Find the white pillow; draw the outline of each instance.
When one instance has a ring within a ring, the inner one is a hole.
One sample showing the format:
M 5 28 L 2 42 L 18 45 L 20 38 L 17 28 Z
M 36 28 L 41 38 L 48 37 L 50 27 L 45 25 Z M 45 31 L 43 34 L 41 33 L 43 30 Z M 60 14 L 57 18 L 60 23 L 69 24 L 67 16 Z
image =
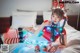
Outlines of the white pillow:
M 43 12 L 43 19 L 46 20 L 51 20 L 51 16 L 52 12 L 51 11 L 49 12 L 45 11 L 47 12 Z
M 36 22 L 37 12 L 14 12 L 12 16 L 12 28 L 25 27 L 35 26 L 36 24 Z

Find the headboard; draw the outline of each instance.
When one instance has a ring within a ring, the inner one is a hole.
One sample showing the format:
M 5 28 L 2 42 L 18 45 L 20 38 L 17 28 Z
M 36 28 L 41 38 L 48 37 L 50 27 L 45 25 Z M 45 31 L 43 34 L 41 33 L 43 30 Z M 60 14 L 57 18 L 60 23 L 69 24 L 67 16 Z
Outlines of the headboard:
M 7 32 L 11 25 L 11 22 L 12 18 L 10 17 L 0 17 L 0 34 Z
M 68 15 L 68 24 L 74 28 L 78 30 L 80 30 L 80 15 Z

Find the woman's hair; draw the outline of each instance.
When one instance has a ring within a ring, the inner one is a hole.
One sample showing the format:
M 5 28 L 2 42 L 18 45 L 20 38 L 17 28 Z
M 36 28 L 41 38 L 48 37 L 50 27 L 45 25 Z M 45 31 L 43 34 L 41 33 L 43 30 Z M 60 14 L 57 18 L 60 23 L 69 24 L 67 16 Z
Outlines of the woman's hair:
M 52 10 L 52 15 L 56 14 L 59 18 L 64 18 L 64 14 L 63 10 L 59 9 L 61 8 L 57 8 Z

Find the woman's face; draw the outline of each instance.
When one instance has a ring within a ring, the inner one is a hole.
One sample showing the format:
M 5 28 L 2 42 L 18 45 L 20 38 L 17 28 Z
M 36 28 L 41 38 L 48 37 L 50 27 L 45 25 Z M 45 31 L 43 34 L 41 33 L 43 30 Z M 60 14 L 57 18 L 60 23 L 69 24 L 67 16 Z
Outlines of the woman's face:
M 54 22 L 54 24 L 56 24 L 62 19 L 60 18 L 55 14 L 53 14 L 51 18 L 52 22 Z

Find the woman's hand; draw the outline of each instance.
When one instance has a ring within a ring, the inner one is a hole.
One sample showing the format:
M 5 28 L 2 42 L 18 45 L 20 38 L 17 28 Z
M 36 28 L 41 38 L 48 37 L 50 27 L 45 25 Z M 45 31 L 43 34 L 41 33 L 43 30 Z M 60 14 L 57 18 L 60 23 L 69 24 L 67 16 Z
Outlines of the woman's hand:
M 58 44 L 58 43 L 53 42 L 51 43 L 47 46 L 47 51 L 51 53 L 54 53 L 57 49 L 59 45 Z
M 43 28 L 45 26 L 49 26 L 50 25 L 50 21 L 46 20 L 42 23 Z
M 50 25 L 50 21 L 47 20 L 43 22 L 38 28 L 39 31 L 43 29 L 45 26 L 49 26 Z
M 52 53 L 56 52 L 57 48 L 58 47 L 53 46 L 49 48 L 51 49 L 48 50 L 48 52 Z

